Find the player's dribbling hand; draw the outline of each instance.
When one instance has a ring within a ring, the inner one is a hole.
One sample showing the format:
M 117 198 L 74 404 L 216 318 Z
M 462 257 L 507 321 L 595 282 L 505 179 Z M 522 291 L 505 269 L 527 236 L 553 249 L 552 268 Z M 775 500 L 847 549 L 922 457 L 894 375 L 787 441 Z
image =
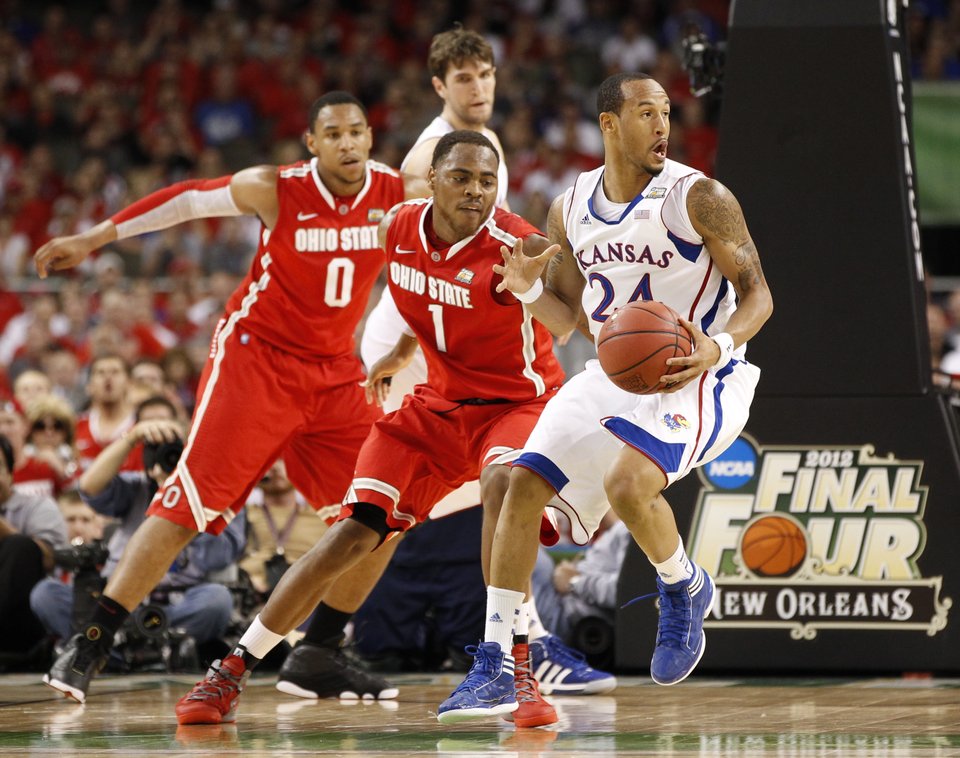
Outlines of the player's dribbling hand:
M 500 249 L 505 264 L 493 264 L 493 271 L 504 278 L 495 286 L 498 293 L 508 289 L 511 293 L 522 294 L 528 290 L 541 275 L 548 262 L 560 251 L 560 246 L 556 244 L 548 246 L 539 256 L 528 256 L 523 253 L 523 240 L 518 238 L 514 244 L 512 249 L 504 244 Z
M 667 359 L 666 364 L 670 366 L 678 366 L 682 369 L 659 379 L 664 388 L 660 391 L 668 394 L 678 391 L 697 378 L 716 363 L 720 354 L 718 345 L 693 323 L 681 317 L 678 322 L 690 333 L 695 348 L 689 355 Z

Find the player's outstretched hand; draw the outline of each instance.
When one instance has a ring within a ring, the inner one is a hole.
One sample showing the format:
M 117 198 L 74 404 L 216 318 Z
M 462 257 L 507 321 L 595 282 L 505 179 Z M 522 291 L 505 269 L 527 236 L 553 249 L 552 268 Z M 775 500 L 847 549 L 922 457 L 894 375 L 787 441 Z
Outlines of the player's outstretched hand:
M 493 271 L 503 277 L 496 287 L 497 292 L 509 291 L 516 294 L 522 294 L 528 291 L 533 284 L 541 275 L 548 263 L 560 250 L 560 246 L 556 244 L 548 246 L 539 256 L 528 256 L 523 253 L 523 240 L 518 238 L 511 249 L 505 245 L 500 248 L 504 263 L 501 267 L 498 263 L 493 265 Z
M 720 356 L 720 349 L 716 343 L 693 323 L 681 317 L 679 320 L 681 324 L 690 334 L 694 344 L 694 348 L 690 355 L 667 359 L 666 364 L 670 366 L 680 366 L 681 370 L 660 378 L 664 393 L 672 393 L 678 391 L 697 378 L 716 363 Z
M 36 253 L 34 261 L 37 273 L 42 280 L 51 272 L 71 268 L 83 261 L 96 247 L 82 234 L 62 237 L 57 237 L 44 244 Z

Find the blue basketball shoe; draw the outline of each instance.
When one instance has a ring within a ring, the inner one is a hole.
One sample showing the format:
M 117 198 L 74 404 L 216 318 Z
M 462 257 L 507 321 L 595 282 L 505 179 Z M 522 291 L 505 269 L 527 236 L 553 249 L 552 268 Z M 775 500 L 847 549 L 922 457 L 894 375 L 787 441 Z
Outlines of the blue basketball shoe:
M 692 578 L 676 584 L 664 584 L 658 576 L 657 583 L 659 590 L 659 620 L 657 640 L 651 666 L 651 677 L 657 684 L 672 685 L 684 680 L 693 670 L 701 658 L 705 649 L 705 639 L 702 622 L 712 609 L 715 593 L 714 583 L 708 574 L 694 563 Z
M 482 642 L 477 646 L 466 646 L 465 651 L 474 657 L 474 662 L 465 679 L 438 708 L 437 716 L 439 723 L 452 724 L 515 712 L 519 706 L 515 695 L 514 662 L 512 658 L 505 656 L 497 642 Z
M 597 694 L 609 692 L 617 686 L 617 680 L 613 674 L 593 669 L 586 661 L 584 654 L 565 645 L 559 637 L 551 634 L 530 642 L 529 646 L 533 672 L 542 693 L 558 695 L 562 694 L 577 695 Z

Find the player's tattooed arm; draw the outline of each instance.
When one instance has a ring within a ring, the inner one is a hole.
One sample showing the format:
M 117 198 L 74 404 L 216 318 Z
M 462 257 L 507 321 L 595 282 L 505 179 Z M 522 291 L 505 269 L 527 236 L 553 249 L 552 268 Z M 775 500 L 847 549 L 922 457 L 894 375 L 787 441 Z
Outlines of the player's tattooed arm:
M 769 317 L 773 307 L 771 294 L 762 270 L 758 252 L 747 227 L 741 207 L 732 193 L 721 183 L 711 179 L 700 179 L 690 189 L 687 196 L 687 209 L 694 228 L 703 238 L 705 246 L 719 270 L 732 284 L 739 299 L 738 309 L 725 328 L 738 346 L 752 337 Z
M 546 275 L 546 284 L 548 289 L 578 314 L 582 311 L 581 298 L 585 281 L 577 266 L 565 229 L 563 211 L 564 195 L 560 194 L 553 202 L 549 210 L 547 222 L 547 235 L 550 243 L 559 245 L 560 249 L 548 264 Z

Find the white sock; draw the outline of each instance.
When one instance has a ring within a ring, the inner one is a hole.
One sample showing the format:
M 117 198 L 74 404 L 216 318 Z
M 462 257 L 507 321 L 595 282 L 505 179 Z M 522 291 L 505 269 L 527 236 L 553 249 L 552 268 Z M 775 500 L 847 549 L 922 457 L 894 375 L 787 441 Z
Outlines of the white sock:
M 665 584 L 676 584 L 692 577 L 693 573 L 693 564 L 685 553 L 682 538 L 680 538 L 678 547 L 671 557 L 661 563 L 653 563 L 661 580 Z
M 524 598 L 524 593 L 488 586 L 487 591 L 487 605 L 484 641 L 498 643 L 502 651 L 509 655 L 512 649 L 514 629 L 520 616 Z
M 529 602 L 524 602 L 521 607 L 514 630 L 514 636 L 527 636 L 529 633 L 530 620 L 529 606 Z
M 284 635 L 275 633 L 265 627 L 258 614 L 237 644 L 243 647 L 254 657 L 261 660 L 278 644 L 284 639 Z
M 538 612 L 535 599 L 532 595 L 530 599 L 524 606 L 527 610 L 529 623 L 528 638 L 530 642 L 548 636 L 549 633 L 544 626 Z

